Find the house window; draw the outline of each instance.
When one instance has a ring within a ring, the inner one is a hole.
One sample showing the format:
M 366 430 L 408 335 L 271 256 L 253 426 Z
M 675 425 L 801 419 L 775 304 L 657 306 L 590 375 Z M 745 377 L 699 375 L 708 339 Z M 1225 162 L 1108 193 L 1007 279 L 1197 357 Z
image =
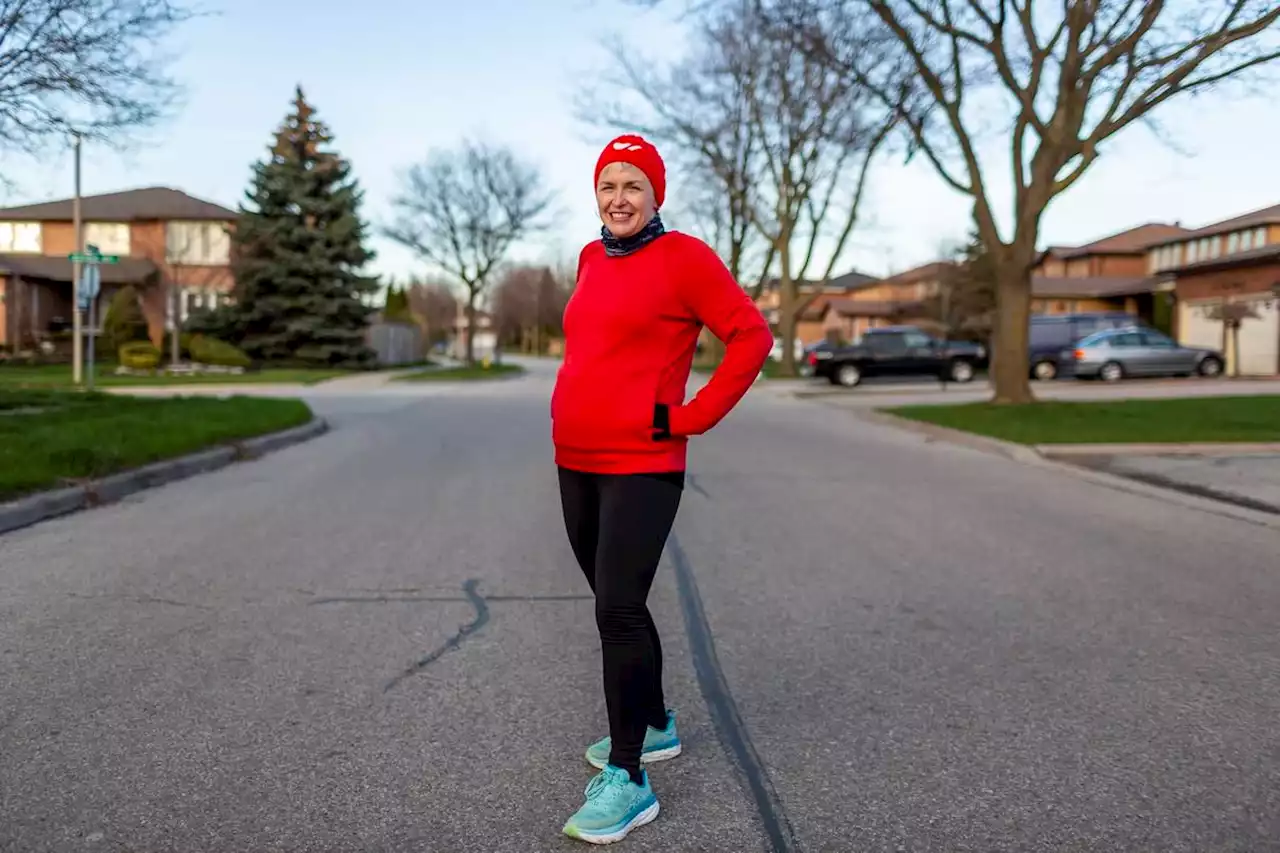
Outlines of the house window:
M 29 253 L 40 254 L 42 250 L 42 232 L 40 222 L 0 222 L 0 252 L 13 253 Z
M 169 222 L 166 227 L 166 261 L 171 264 L 203 266 L 228 266 L 230 259 L 230 236 L 224 223 L 220 222 Z
M 130 254 L 130 227 L 128 223 L 105 223 L 94 222 L 85 224 L 84 240 L 85 245 L 95 245 L 102 254 L 126 256 Z
M 1209 257 L 1217 259 L 1221 254 L 1221 248 L 1222 238 L 1217 236 L 1209 238 Z
M 1189 264 L 1197 261 L 1199 253 L 1199 244 L 1195 242 L 1188 243 L 1187 252 L 1187 261 Z
M 1267 244 L 1267 233 L 1266 228 L 1257 228 L 1253 233 L 1253 248 L 1260 248 Z
M 1228 254 L 1234 253 L 1240 250 L 1240 242 L 1241 234 L 1237 232 L 1229 235 L 1227 245 L 1227 250 Z

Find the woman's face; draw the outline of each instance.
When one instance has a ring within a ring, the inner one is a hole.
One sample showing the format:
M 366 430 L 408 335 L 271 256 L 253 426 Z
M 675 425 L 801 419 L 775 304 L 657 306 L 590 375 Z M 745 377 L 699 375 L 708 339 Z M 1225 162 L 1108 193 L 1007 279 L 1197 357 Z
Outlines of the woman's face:
M 657 212 L 653 187 L 642 171 L 628 163 L 615 162 L 608 165 L 601 172 L 596 189 L 598 209 L 603 224 L 615 237 L 624 238 L 634 235 L 644 228 Z

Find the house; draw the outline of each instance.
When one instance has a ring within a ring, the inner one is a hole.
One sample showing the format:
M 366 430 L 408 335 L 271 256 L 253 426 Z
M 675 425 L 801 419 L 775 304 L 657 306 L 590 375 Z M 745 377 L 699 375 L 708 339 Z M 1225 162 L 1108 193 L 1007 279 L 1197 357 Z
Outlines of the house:
M 1059 314 L 1102 311 L 1122 311 L 1130 313 L 1172 333 L 1175 320 L 1172 279 L 1151 267 L 1148 256 L 1149 248 L 1190 232 L 1178 224 L 1148 223 L 1078 246 L 1055 246 L 1044 251 L 1032 271 L 1032 312 L 1038 314 Z
M 1228 374 L 1269 375 L 1280 373 L 1280 204 L 1182 233 L 1149 245 L 1146 255 L 1148 274 L 1170 278 L 1178 307 L 1176 333 L 1181 344 L 1219 348 L 1225 353 Z
M 476 323 L 473 348 L 473 356 L 478 359 L 497 357 L 498 342 L 496 325 L 494 315 L 486 310 L 477 308 L 475 313 Z M 453 336 L 450 354 L 456 359 L 465 359 L 466 354 L 467 338 L 470 333 L 470 325 L 463 306 L 460 302 L 453 323 Z
M 799 282 L 797 288 L 801 301 L 808 300 L 797 321 L 796 339 L 802 346 L 814 343 L 824 338 L 823 309 L 829 301 L 842 299 L 854 293 L 860 288 L 877 281 L 874 277 L 859 272 L 853 271 L 821 283 L 807 281 Z M 776 334 L 780 315 L 780 280 L 770 279 L 765 281 L 756 303 Z
M 182 320 L 196 307 L 215 307 L 230 294 L 233 281 L 230 265 L 230 232 L 238 215 L 235 211 L 170 188 L 153 187 L 82 197 L 80 202 L 84 246 L 95 245 L 103 255 L 119 255 L 120 263 L 100 266 L 102 288 L 97 316 L 99 328 L 108 302 L 116 290 L 131 284 L 138 290 L 153 342 L 160 345 L 166 331 L 172 328 L 175 304 Z M 23 349 L 45 342 L 68 342 L 73 322 L 72 264 L 68 256 L 77 251 L 72 199 L 0 209 L 0 347 Z
M 823 337 L 836 340 L 855 341 L 868 329 L 908 322 L 926 322 L 929 301 L 938 295 L 955 266 L 952 262 L 935 261 L 906 270 L 883 279 L 864 282 L 844 298 L 830 300 L 821 310 L 820 319 Z

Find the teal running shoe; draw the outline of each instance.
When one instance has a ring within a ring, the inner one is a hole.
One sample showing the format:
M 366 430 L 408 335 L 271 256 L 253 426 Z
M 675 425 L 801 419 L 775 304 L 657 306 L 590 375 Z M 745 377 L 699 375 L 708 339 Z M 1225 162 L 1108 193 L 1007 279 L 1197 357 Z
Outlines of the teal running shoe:
M 586 802 L 568 821 L 563 828 L 564 835 L 593 844 L 607 844 L 622 840 L 634 829 L 655 820 L 659 813 L 659 803 L 651 788 L 647 772 L 643 773 L 643 784 L 635 784 L 626 770 L 608 764 L 585 788 Z
M 661 730 L 651 727 L 647 727 L 641 755 L 641 763 L 650 763 L 673 758 L 681 754 L 682 746 L 677 730 L 674 711 L 668 710 L 667 727 Z M 607 736 L 601 740 L 591 745 L 586 752 L 586 759 L 594 768 L 604 769 L 608 763 L 611 749 L 611 739 Z

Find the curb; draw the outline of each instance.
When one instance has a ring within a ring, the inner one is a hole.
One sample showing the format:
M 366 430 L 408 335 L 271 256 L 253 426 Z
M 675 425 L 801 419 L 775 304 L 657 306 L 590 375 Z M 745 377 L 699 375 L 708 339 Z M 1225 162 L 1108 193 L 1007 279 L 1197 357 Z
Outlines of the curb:
M 873 409 L 850 409 L 854 417 L 873 423 L 915 433 L 934 440 L 940 440 L 1005 457 L 1016 461 L 1040 463 L 1046 458 L 1034 448 L 1006 441 L 900 417 Z
M 314 438 L 328 431 L 328 423 L 321 417 L 301 426 L 248 439 L 234 441 L 211 449 L 121 472 L 77 485 L 38 493 L 6 503 L 0 503 L 0 535 L 8 532 L 79 511 L 115 502 L 137 492 L 225 467 L 236 462 L 254 459 L 273 451 Z

